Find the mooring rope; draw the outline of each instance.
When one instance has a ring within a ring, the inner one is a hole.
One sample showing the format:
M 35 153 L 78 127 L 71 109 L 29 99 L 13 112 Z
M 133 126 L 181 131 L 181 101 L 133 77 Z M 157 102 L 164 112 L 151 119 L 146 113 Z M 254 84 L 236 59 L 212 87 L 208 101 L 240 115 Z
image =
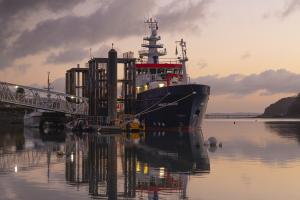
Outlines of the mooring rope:
M 146 111 L 146 110 L 143 111 L 135 115 L 135 116 L 142 115 L 152 112 L 162 109 L 169 106 L 170 105 L 164 105 L 166 106 L 162 106 L 154 109 L 147 112 Z M 167 104 L 172 104 L 177 103 L 197 93 L 194 91 L 193 92 L 187 95 L 186 96 L 179 99 L 170 103 Z M 150 106 L 153 107 L 154 105 Z M 156 105 L 158 104 L 154 104 Z
M 149 107 L 141 112 L 135 115 L 136 116 L 140 115 L 152 108 L 157 105 L 162 101 L 168 96 L 170 95 L 170 92 L 167 92 L 167 94 L 161 98 L 158 102 Z

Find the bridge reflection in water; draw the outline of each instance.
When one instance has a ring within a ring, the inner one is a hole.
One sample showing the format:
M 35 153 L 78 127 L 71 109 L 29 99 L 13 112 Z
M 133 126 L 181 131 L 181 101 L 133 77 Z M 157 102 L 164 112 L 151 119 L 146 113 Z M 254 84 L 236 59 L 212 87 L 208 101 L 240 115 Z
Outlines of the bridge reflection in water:
M 5 138 L 0 138 L 5 144 L 0 145 L 0 173 L 6 173 L 22 171 L 31 170 L 32 168 L 48 166 L 48 176 L 49 174 L 50 164 L 62 163 L 64 159 L 60 156 L 57 156 L 56 152 L 64 149 L 63 148 L 62 141 L 57 140 L 51 141 L 47 141 L 48 137 L 40 134 L 39 129 L 23 129 L 17 126 L 18 127 L 3 127 L 5 128 L 9 128 L 8 130 L 13 131 L 6 134 L 1 133 L 1 136 Z M 60 134 L 55 137 L 56 138 L 62 139 Z

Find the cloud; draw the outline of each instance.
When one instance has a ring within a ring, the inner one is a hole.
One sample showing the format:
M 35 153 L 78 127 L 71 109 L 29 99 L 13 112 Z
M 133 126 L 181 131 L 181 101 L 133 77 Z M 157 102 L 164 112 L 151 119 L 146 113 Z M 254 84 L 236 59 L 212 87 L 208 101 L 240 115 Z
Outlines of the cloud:
M 39 10 L 45 10 L 56 13 L 60 13 L 73 7 L 86 0 L 68 0 L 64 1 L 58 0 L 25 0 L 21 1 L 17 0 L 0 0 L 0 50 L 1 48 L 0 57 L 0 68 L 4 68 L 12 66 L 14 62 L 18 57 L 12 49 L 11 45 L 16 38 L 24 31 L 24 27 L 27 21 L 26 21 L 32 14 Z M 26 48 L 30 49 L 31 44 Z M 34 38 L 30 43 L 34 43 Z
M 0 33 L 0 47 L 7 45 L 7 39 L 13 37 L 19 30 L 20 26 L 20 22 L 24 24 L 24 19 L 32 14 L 32 13 L 42 9 L 47 10 L 51 12 L 58 13 L 65 10 L 69 9 L 75 6 L 81 2 L 83 2 L 86 0 L 63 0 L 65 1 L 57 0 L 21 0 L 23 1 L 17 0 L 0 0 L 0 28 L 1 26 Z
M 300 0 L 290 0 L 285 8 L 281 13 L 281 17 L 284 18 L 288 17 L 290 15 L 296 11 L 300 8 Z
M 245 53 L 241 55 L 241 59 L 244 60 L 245 60 L 251 57 L 251 53 L 249 51 L 245 52 Z
M 208 67 L 208 63 L 204 60 L 200 60 L 196 65 L 197 68 L 199 69 L 203 69 Z
M 68 61 L 71 60 L 70 52 L 77 51 L 78 55 L 83 53 L 78 50 L 79 47 L 83 48 L 105 42 L 107 40 L 113 38 L 125 38 L 134 35 L 141 35 L 144 30 L 143 24 L 144 16 L 151 12 L 155 12 L 155 17 L 165 26 L 162 30 L 166 31 L 175 30 L 181 30 L 198 26 L 197 21 L 199 19 L 204 18 L 207 6 L 212 1 L 206 0 L 199 0 L 193 3 L 190 1 L 183 1 L 176 0 L 167 5 L 171 9 L 167 10 L 160 8 L 157 13 L 155 11 L 157 0 L 112 0 L 101 6 L 94 12 L 89 15 L 82 16 L 72 15 L 65 15 L 61 17 L 53 19 L 48 19 L 40 22 L 32 29 L 23 31 L 11 45 L 6 48 L 8 50 L 0 52 L 0 68 L 4 68 L 13 64 L 16 59 L 23 57 L 53 50 L 54 49 L 66 49 L 56 54 L 51 54 L 46 61 L 53 62 L 65 62 L 62 58 L 63 55 L 69 55 Z M 73 6 L 84 0 L 69 1 L 51 1 L 42 0 L 41 2 L 48 2 L 48 4 L 43 4 L 38 1 L 31 0 L 36 7 L 33 9 L 39 9 L 42 5 L 52 11 L 54 11 L 61 6 L 64 8 Z M 68 5 L 62 6 L 63 2 Z M 4 40 L 8 37 L 7 35 Z
M 50 76 L 50 78 L 51 86 L 53 87 L 53 91 L 62 92 L 64 93 L 65 91 L 65 77 L 58 78 L 52 81 Z M 35 84 L 37 83 L 29 85 L 29 87 L 44 89 L 47 88 L 46 84 L 42 85 L 44 84 Z
M 75 48 L 77 49 L 69 49 L 56 53 L 52 53 L 47 57 L 46 62 L 46 63 L 51 64 L 62 64 L 71 62 L 80 61 L 85 58 L 88 58 L 89 50 L 85 49 Z
M 0 2 L 0 6 L 1 16 L 3 17 L 10 18 L 19 14 L 20 13 L 22 13 L 30 11 L 35 11 L 33 10 L 44 8 L 54 12 L 58 12 L 62 10 L 68 9 L 76 5 L 81 2 L 83 2 L 86 0 L 63 0 L 65 1 L 57 0 L 50 0 L 52 1 L 46 0 L 26 0 L 22 1 L 16 0 L 1 0 Z
M 203 0 L 195 2 L 190 1 L 174 0 L 171 3 L 161 8 L 160 9 L 158 14 L 157 17 L 162 25 L 162 29 L 166 31 L 170 31 L 186 29 L 186 28 L 191 29 L 197 29 L 199 25 L 198 23 L 194 23 L 199 19 L 203 19 L 206 17 L 207 11 L 208 6 L 214 1 L 210 0 Z
M 267 70 L 259 74 L 244 75 L 238 74 L 234 74 L 223 77 L 219 77 L 218 75 L 211 75 L 199 77 L 191 81 L 195 82 L 210 85 L 211 89 L 213 95 L 249 95 L 260 91 L 262 95 L 269 95 L 279 93 L 299 93 L 300 89 L 300 75 L 283 69 L 278 70 Z
M 280 10 L 275 11 L 271 12 L 267 12 L 262 14 L 262 19 L 276 18 L 283 19 L 287 18 L 288 17 L 299 10 L 300 8 L 300 0 L 285 0 L 285 6 Z
M 269 19 L 271 15 L 270 13 L 263 13 L 262 15 L 262 19 Z
M 35 54 L 56 48 L 62 48 L 69 49 L 77 47 L 96 44 L 111 37 L 125 37 L 137 33 L 141 33 L 144 27 L 138 25 L 142 23 L 143 18 L 138 18 L 135 16 L 144 16 L 144 14 L 148 9 L 148 7 L 152 7 L 152 1 L 150 0 L 141 1 L 137 0 L 114 0 L 105 7 L 101 7 L 90 15 L 86 16 L 67 15 L 56 19 L 49 19 L 41 22 L 33 29 L 24 31 L 17 39 L 8 50 L 0 55 L 1 61 L 2 59 L 1 67 L 5 67 L 4 64 L 8 64 L 6 57 L 12 62 L 16 59 L 22 57 Z M 136 20 L 142 20 L 139 22 Z
M 95 57 L 107 57 L 109 51 L 112 47 L 105 44 L 103 44 L 95 51 L 92 49 L 85 49 L 81 48 L 67 49 L 60 51 L 56 53 L 51 53 L 46 59 L 45 63 L 48 64 L 63 64 L 75 62 L 80 61 L 84 59 L 88 60 L 88 59 L 90 56 Z M 90 54 L 91 52 L 91 56 Z

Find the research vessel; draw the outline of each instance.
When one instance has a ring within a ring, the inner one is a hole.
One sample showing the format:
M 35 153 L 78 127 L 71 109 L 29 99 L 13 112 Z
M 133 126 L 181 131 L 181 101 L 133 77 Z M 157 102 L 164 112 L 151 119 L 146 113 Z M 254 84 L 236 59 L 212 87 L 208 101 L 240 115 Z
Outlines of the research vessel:
M 151 19 L 144 22 L 149 29 L 150 35 L 143 38 L 142 50 L 139 53 L 139 59 L 136 65 L 136 90 L 137 94 L 136 111 L 136 116 L 145 123 L 146 128 L 161 128 L 176 127 L 187 128 L 187 129 L 200 127 L 203 118 L 205 113 L 210 92 L 210 86 L 195 83 L 191 83 L 186 70 L 186 64 L 188 60 L 187 55 L 186 42 L 182 39 L 176 42 L 180 47 L 179 52 L 176 45 L 176 54 L 177 58 L 171 59 L 165 59 L 160 57 L 167 55 L 166 49 L 163 44 L 157 43 L 162 39 L 158 34 L 158 21 Z

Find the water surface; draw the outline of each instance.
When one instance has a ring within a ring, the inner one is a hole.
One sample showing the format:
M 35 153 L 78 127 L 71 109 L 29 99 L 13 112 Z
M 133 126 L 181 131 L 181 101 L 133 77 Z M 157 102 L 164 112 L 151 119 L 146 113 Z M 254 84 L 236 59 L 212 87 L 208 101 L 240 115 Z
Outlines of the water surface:
M 188 139 L 184 133 L 171 131 L 151 131 L 146 145 L 135 146 L 127 142 L 120 136 L 78 135 L 70 133 L 59 133 L 50 137 L 34 129 L 25 129 L 19 126 L 1 126 L 0 131 L 0 199 L 108 199 L 209 199 L 213 200 L 226 199 L 300 199 L 299 187 L 300 155 L 300 122 L 296 120 L 266 120 L 258 119 L 232 120 L 207 120 L 203 122 L 202 133 L 192 133 L 193 139 Z M 205 147 L 202 143 L 210 137 L 216 137 L 218 141 L 222 143 L 222 147 Z M 175 134 L 171 141 L 169 138 L 170 134 Z

